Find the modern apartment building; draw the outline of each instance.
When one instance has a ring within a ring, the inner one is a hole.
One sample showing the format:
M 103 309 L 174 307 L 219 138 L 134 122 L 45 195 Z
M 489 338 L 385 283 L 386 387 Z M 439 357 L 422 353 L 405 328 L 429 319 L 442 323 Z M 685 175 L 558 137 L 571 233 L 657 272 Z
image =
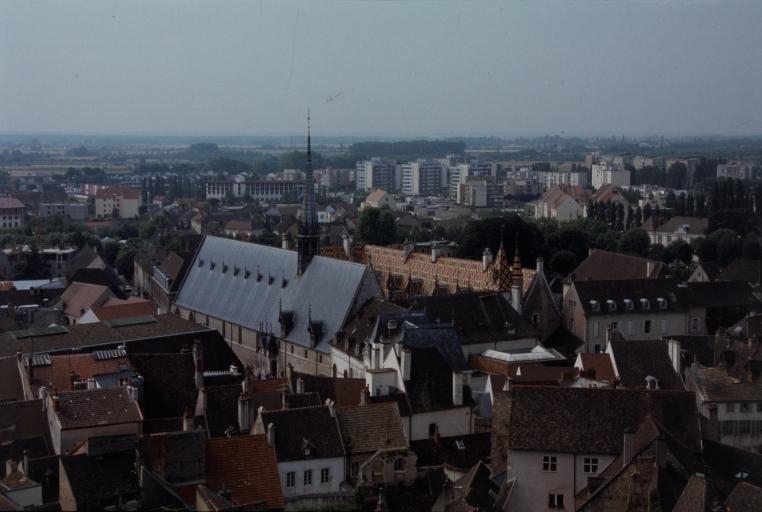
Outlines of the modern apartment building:
M 592 185 L 594 189 L 599 189 L 605 185 L 626 186 L 630 186 L 630 171 L 624 169 L 618 165 L 606 162 L 597 163 L 592 165 Z
M 369 192 L 375 189 L 380 188 L 390 192 L 396 190 L 395 183 L 395 166 L 394 162 L 384 160 L 380 158 L 373 158 L 370 160 L 356 162 L 355 179 L 355 186 L 356 190 L 365 191 Z
M 437 162 L 421 160 L 401 165 L 402 189 L 402 193 L 410 195 L 419 195 L 436 194 L 441 192 L 443 188 L 442 177 L 442 166 Z

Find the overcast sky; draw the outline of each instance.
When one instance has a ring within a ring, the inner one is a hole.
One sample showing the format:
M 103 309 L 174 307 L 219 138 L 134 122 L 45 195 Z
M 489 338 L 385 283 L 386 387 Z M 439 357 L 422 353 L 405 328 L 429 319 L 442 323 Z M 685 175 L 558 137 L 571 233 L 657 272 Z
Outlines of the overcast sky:
M 306 106 L 312 108 L 314 132 L 324 135 L 626 135 L 761 134 L 762 125 L 762 1 L 712 2 L 515 2 L 273 1 L 74 1 L 0 0 L 0 132 L 49 133 L 194 134 L 284 135 L 302 133 Z

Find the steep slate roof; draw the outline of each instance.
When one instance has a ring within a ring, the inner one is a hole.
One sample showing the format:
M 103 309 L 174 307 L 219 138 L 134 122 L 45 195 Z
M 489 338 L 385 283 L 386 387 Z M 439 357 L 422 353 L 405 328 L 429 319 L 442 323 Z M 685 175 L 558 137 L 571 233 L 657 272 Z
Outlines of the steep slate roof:
M 689 282 L 680 286 L 680 296 L 686 304 L 696 307 L 714 308 L 737 307 L 758 307 L 762 305 L 754 296 L 752 288 L 747 282 L 733 281 L 715 281 L 711 282 Z
M 762 260 L 754 259 L 741 259 L 739 258 L 730 263 L 726 268 L 722 270 L 716 278 L 719 281 L 742 281 L 747 282 L 755 286 L 762 282 Z
M 597 249 L 592 249 L 588 257 L 570 274 L 575 276 L 575 281 L 593 280 L 593 281 L 614 279 L 618 280 L 629 279 L 651 279 L 662 277 L 666 269 L 664 263 L 639 257 Z M 647 272 L 651 261 L 651 273 Z
M 79 324 L 65 327 L 65 332 L 37 335 L 32 338 L 17 338 L 15 334 L 10 332 L 0 333 L 0 357 L 14 355 L 18 352 L 27 353 L 33 353 L 52 352 L 71 349 L 76 347 L 83 348 L 101 345 L 113 345 L 135 340 L 141 340 L 193 333 L 211 333 L 215 330 L 186 320 L 174 314 L 156 315 L 154 321 L 148 321 L 130 325 L 112 326 L 105 323 Z
M 699 424 L 694 395 L 688 392 L 631 390 L 622 389 L 527 386 L 513 386 L 509 392 L 511 397 L 510 418 L 493 418 L 493 422 L 509 422 L 508 437 L 510 450 L 517 450 L 571 453 L 586 453 L 618 455 L 622 453 L 624 430 L 638 426 L 649 413 L 656 422 L 691 452 L 698 452 L 700 440 Z
M 397 406 L 392 402 L 380 403 L 346 407 L 337 411 L 337 416 L 342 439 L 350 452 L 354 454 L 361 453 L 373 453 L 380 449 L 401 448 L 409 447 Z
M 277 331 L 279 324 L 279 308 L 294 311 L 294 325 L 285 339 L 304 346 L 310 346 L 310 335 L 308 331 L 308 319 L 323 322 L 323 335 L 316 349 L 325 352 L 329 352 L 329 343 L 353 310 L 366 277 L 366 266 L 319 256 L 313 258 L 303 275 L 297 276 L 297 252 L 283 249 L 211 236 L 207 235 L 186 275 L 176 301 L 177 306 L 202 313 L 256 330 L 263 330 L 268 326 Z M 329 293 L 332 300 L 325 300 Z
M 639 313 L 652 314 L 660 312 L 684 311 L 689 305 L 680 292 L 676 281 L 669 279 L 632 279 L 630 280 L 601 280 L 597 281 L 577 280 L 573 284 L 586 315 L 609 315 L 607 300 L 613 300 L 616 304 L 616 314 L 626 313 L 630 314 Z M 658 297 L 667 300 L 667 308 L 660 311 L 657 301 Z M 627 311 L 625 302 L 626 298 L 632 301 L 633 309 Z M 597 301 L 600 307 L 598 311 L 593 311 L 592 301 Z M 642 297 L 650 301 L 647 310 L 641 302 Z
M 491 432 L 483 432 L 458 436 L 433 438 L 424 439 L 411 442 L 411 447 L 418 457 L 417 464 L 419 468 L 446 465 L 450 467 L 465 470 L 472 467 L 480 461 L 485 461 L 489 458 L 491 445 Z
M 707 482 L 704 474 L 693 474 L 684 488 L 672 512 L 701 512 L 706 510 L 707 504 Z
M 57 415 L 63 429 L 90 427 L 142 421 L 142 416 L 137 403 L 130 398 L 125 387 L 63 392 L 58 393 L 60 404 Z
M 611 340 L 610 345 L 621 383 L 624 387 L 633 388 L 646 388 L 646 376 L 656 377 L 659 389 L 674 390 L 685 390 L 682 381 L 675 371 L 667 351 L 667 343 L 662 340 Z
M 330 414 L 328 405 L 276 411 L 263 411 L 261 415 L 262 425 L 266 433 L 269 423 L 275 424 L 275 435 L 274 449 L 279 462 L 305 459 L 304 448 L 306 444 L 310 449 L 309 458 L 331 458 L 344 456 L 343 444 L 338 425 L 337 419 Z
M 529 325 L 523 317 L 513 309 L 509 302 L 500 294 L 461 293 L 460 294 L 426 297 L 419 298 L 414 305 L 416 309 L 422 309 L 429 323 L 449 323 L 454 321 L 455 329 L 460 336 L 464 345 L 476 343 L 487 343 L 526 337 L 535 337 L 540 334 Z
M 417 354 L 424 354 L 419 350 L 426 349 L 432 349 L 436 351 L 443 362 L 446 364 L 449 371 L 456 370 L 468 370 L 468 364 L 463 353 L 461 346 L 461 340 L 454 328 L 447 326 L 432 326 L 428 325 L 420 328 L 405 325 L 402 337 L 402 346 L 412 351 Z
M 709 475 L 721 494 L 725 495 L 729 494 L 738 479 L 737 475 L 742 472 L 747 474 L 746 481 L 758 486 L 762 486 L 762 455 L 707 439 L 703 439 L 703 456 L 709 469 Z
M 98 509 L 105 503 L 115 502 L 117 496 L 133 499 L 139 497 L 140 489 L 135 469 L 135 453 L 129 451 L 115 454 L 94 456 L 82 455 L 61 457 L 61 464 L 65 473 L 78 507 L 82 509 Z
M 151 418 L 158 418 L 182 416 L 186 407 L 195 407 L 197 400 L 197 392 L 195 384 L 195 366 L 192 354 L 188 353 L 154 354 L 139 353 L 141 354 L 130 354 L 129 358 L 136 371 L 144 377 L 143 402 L 145 416 Z
M 405 383 L 409 402 L 413 413 L 419 413 L 453 408 L 453 370 L 436 347 L 418 348 L 411 351 L 411 379 Z M 463 406 L 470 406 L 472 402 L 469 388 L 464 385 L 463 394 Z
M 213 491 L 229 490 L 232 494 L 231 498 L 236 504 L 244 505 L 265 502 L 268 509 L 284 509 L 285 505 L 274 450 L 268 445 L 266 435 L 249 435 L 226 438 L 211 439 L 207 442 L 206 461 L 207 465 L 206 478 L 206 486 Z
M 13 357 L 0 359 L 0 402 L 7 401 L 23 400 L 24 396 L 21 378 L 18 367 L 17 359 Z
M 29 449 L 29 457 L 41 457 L 49 454 L 49 432 L 46 415 L 44 411 L 42 400 L 34 400 L 13 402 L 0 404 L 0 455 L 4 461 L 10 458 L 18 459 L 25 449 Z M 0 473 L 4 475 L 5 468 L 3 464 Z

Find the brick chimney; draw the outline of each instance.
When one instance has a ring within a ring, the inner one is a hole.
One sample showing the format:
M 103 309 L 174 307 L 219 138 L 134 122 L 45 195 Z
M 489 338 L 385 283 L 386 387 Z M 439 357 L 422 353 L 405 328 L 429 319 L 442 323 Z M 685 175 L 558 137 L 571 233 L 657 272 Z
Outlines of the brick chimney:
M 400 365 L 402 373 L 402 377 L 404 381 L 409 381 L 411 377 L 411 363 L 412 355 L 410 350 L 403 348 L 401 351 L 400 361 Z
M 193 415 L 191 408 L 187 405 L 183 417 L 183 432 L 187 432 L 195 430 L 195 427 Z
M 514 310 L 520 314 L 522 313 L 522 307 L 521 290 L 518 284 L 511 284 L 511 304 Z
M 362 388 L 360 395 L 360 405 L 368 405 L 369 403 L 369 394 L 370 396 L 369 390 L 367 384 Z
M 275 426 L 272 422 L 267 425 L 267 437 L 268 445 L 273 446 L 274 446 L 275 436 Z
M 344 253 L 347 258 L 350 258 L 352 253 L 352 246 L 353 242 L 352 238 L 349 234 L 345 233 L 342 236 L 342 244 Z
M 394 337 L 397 333 L 398 325 L 397 321 L 393 319 L 392 319 L 387 322 L 387 336 L 390 338 Z
M 461 406 L 463 403 L 463 374 L 458 371 L 453 371 L 452 378 L 452 398 L 454 406 Z
M 286 233 L 281 234 L 281 245 L 282 249 L 286 250 L 290 250 L 289 243 Z
M 482 266 L 483 270 L 486 270 L 493 261 L 493 256 L 491 251 L 488 247 L 484 249 L 482 256 Z

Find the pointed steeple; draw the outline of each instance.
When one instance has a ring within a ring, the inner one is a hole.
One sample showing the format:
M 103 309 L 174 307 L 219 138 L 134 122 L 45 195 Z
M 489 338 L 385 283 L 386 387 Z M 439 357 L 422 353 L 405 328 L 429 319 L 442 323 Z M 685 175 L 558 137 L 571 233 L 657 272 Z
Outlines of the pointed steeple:
M 512 284 L 518 284 L 519 288 L 523 290 L 523 272 L 520 258 L 519 254 L 518 239 L 518 232 L 516 235 L 515 252 L 512 269 Z
M 500 244 L 494 263 L 491 267 L 492 271 L 492 280 L 497 291 L 505 292 L 510 291 L 511 279 L 512 275 L 511 270 L 511 264 L 504 245 L 504 230 L 505 226 L 503 225 L 501 229 L 501 235 Z
M 312 166 L 310 117 L 308 109 L 307 116 L 307 152 L 305 170 L 305 178 L 303 194 L 302 214 L 299 225 L 299 233 L 297 239 L 298 265 L 297 274 L 303 274 L 313 257 L 319 253 L 319 233 L 314 195 L 314 180 Z

